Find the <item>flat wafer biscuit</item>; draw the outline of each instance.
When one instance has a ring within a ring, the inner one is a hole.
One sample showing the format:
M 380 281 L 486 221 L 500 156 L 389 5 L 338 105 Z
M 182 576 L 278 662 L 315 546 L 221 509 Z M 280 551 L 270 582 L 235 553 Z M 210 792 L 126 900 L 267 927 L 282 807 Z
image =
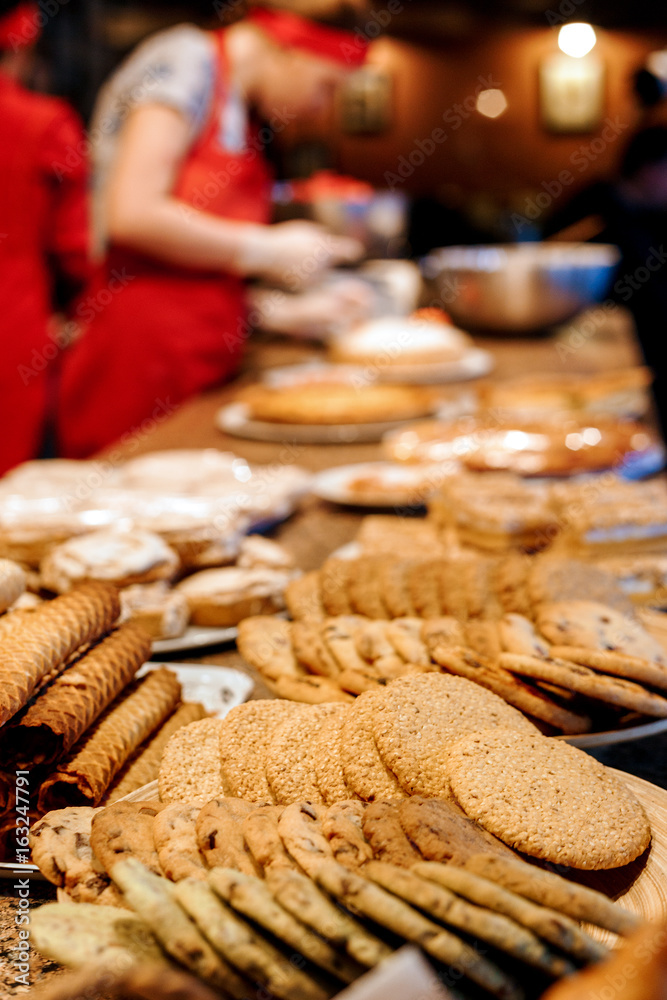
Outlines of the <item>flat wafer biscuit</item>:
M 462 737 L 448 752 L 447 761 L 453 793 L 466 813 L 507 844 L 531 856 L 581 869 L 602 869 L 619 867 L 632 861 L 645 850 L 651 839 L 650 825 L 642 806 L 612 773 L 584 752 L 570 745 L 538 734 L 498 729 L 489 729 Z

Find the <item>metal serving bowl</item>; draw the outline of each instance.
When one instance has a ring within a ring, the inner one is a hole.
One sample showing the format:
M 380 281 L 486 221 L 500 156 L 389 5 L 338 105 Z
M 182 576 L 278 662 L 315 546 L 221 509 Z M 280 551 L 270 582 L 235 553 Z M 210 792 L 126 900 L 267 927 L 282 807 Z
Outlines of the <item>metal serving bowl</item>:
M 554 242 L 442 247 L 433 251 L 422 263 L 424 276 L 432 281 L 443 308 L 450 314 L 455 323 L 464 329 L 495 334 L 525 334 L 536 333 L 568 320 L 584 309 L 604 299 L 621 254 L 612 244 Z

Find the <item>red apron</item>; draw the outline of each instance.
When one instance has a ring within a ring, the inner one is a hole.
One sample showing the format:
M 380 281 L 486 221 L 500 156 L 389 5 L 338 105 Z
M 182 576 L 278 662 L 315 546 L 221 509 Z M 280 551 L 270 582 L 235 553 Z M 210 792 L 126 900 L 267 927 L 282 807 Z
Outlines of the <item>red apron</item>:
M 58 435 L 61 455 L 84 458 L 117 440 L 126 441 L 192 395 L 233 375 L 240 362 L 246 331 L 243 280 L 233 275 L 176 267 L 117 246 L 112 247 L 78 307 L 78 316 L 87 323 L 81 338 L 65 355 L 61 378 Z M 271 174 L 251 134 L 246 152 L 230 153 L 221 144 L 222 122 L 226 99 L 228 72 L 223 30 L 214 34 L 218 59 L 216 88 L 208 124 L 183 163 L 173 194 L 183 202 L 222 218 L 261 223 L 269 222 Z
M 2 358 L 0 368 L 0 474 L 22 461 L 37 457 L 44 437 L 50 369 L 59 352 L 57 340 L 49 337 L 53 276 L 57 271 L 81 285 L 87 274 L 88 237 L 87 218 L 87 189 L 85 161 L 79 156 L 65 162 L 83 139 L 82 125 L 64 102 L 29 91 L 0 71 L 0 350 Z

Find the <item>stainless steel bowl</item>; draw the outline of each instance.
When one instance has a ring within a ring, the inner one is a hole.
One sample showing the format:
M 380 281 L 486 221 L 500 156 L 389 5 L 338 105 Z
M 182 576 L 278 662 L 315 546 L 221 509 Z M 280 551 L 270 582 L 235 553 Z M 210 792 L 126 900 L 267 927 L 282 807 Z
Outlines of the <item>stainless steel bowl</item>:
M 602 300 L 608 290 L 620 253 L 614 245 L 554 242 L 444 247 L 433 251 L 422 263 L 425 277 L 432 280 L 442 306 L 462 329 L 499 334 L 525 334 L 536 333 L 568 320 L 584 309 Z

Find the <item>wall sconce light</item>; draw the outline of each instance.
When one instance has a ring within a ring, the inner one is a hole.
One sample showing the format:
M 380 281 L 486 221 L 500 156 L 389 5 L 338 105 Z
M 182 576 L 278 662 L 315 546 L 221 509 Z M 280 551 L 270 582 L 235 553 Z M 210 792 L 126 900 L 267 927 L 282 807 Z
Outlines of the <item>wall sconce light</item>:
M 604 103 L 604 63 L 591 52 L 596 43 L 596 33 L 591 25 L 580 23 L 565 24 L 559 31 L 558 42 L 561 52 L 549 56 L 541 63 L 539 72 L 540 92 L 540 112 L 544 127 L 551 131 L 560 133 L 591 132 L 597 127 L 602 118 Z

